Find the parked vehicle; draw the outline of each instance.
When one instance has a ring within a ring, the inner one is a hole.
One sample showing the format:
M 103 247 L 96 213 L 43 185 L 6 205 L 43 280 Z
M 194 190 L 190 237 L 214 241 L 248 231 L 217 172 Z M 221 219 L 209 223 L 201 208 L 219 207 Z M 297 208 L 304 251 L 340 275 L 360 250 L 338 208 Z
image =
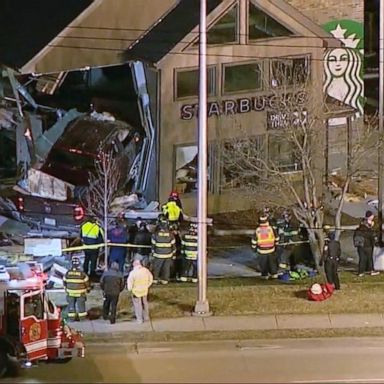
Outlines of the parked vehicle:
M 14 360 L 23 367 L 28 367 L 41 361 L 68 362 L 74 357 L 84 357 L 85 348 L 82 334 L 74 330 L 64 323 L 61 315 L 61 311 L 47 296 L 45 290 L 46 277 L 37 263 L 25 263 L 18 267 L 5 268 L 1 266 L 0 273 L 0 372 L 0 377 L 6 373 L 10 360 Z

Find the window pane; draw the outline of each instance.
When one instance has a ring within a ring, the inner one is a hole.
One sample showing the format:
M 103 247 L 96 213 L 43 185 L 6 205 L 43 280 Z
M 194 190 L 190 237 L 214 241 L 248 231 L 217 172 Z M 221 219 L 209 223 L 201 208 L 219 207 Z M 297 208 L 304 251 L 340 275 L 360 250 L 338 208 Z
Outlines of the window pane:
M 198 145 L 190 145 L 188 146 L 176 146 L 175 171 L 175 182 L 176 184 L 174 188 L 180 193 L 189 193 L 197 191 L 198 171 Z M 208 151 L 208 164 L 207 175 L 208 189 L 210 189 L 211 172 L 210 161 L 210 145 Z
M 298 156 L 295 152 L 295 148 L 293 147 L 291 142 L 287 140 L 282 136 L 274 135 L 269 135 L 269 158 L 272 163 L 278 167 L 281 171 L 286 172 L 297 171 L 301 169 L 301 164 Z
M 255 6 L 251 3 L 249 3 L 249 39 L 252 40 L 275 37 L 288 36 L 293 34 L 292 32 Z
M 259 135 L 257 136 L 249 137 L 246 139 L 235 139 L 224 143 L 222 147 L 221 158 L 222 167 L 221 186 L 222 189 L 244 188 L 251 186 L 257 185 L 260 179 L 260 173 L 257 168 L 258 160 L 264 159 L 265 155 L 264 148 L 264 135 Z M 255 166 L 253 170 L 249 165 L 249 161 L 250 157 L 255 162 Z
M 284 86 L 297 84 L 301 84 L 306 82 L 308 78 L 309 72 L 308 57 L 302 57 L 300 58 L 285 59 L 277 60 L 273 60 L 271 66 L 271 85 L 274 87 Z
M 261 89 L 262 85 L 261 76 L 261 68 L 259 63 L 250 63 L 252 64 L 247 64 L 232 66 L 224 66 L 224 91 L 225 93 L 237 91 L 248 90 L 256 90 Z
M 238 7 L 237 6 L 233 8 L 217 22 L 208 30 L 207 35 L 207 44 L 219 44 L 232 43 L 237 41 L 237 11 Z
M 177 76 L 176 98 L 180 98 L 187 97 L 197 96 L 199 92 L 199 70 L 197 69 L 195 70 L 187 71 L 183 71 L 177 72 L 176 78 Z M 208 87 L 207 91 L 209 96 L 213 96 L 216 95 L 216 67 L 209 67 L 207 70 L 207 81 Z

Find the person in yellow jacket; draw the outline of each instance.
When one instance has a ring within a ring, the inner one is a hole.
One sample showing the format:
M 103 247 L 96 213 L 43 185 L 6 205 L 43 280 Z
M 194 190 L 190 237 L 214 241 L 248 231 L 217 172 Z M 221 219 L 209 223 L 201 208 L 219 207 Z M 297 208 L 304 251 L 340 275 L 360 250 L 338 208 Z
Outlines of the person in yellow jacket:
M 259 224 L 255 231 L 255 235 L 252 239 L 252 247 L 257 253 L 261 269 L 261 274 L 262 278 L 268 279 L 269 277 L 274 278 L 278 278 L 277 272 L 278 266 L 277 268 L 276 246 L 279 241 L 279 237 L 277 233 L 274 229 L 270 224 L 267 216 L 261 216 L 259 220 Z
M 135 312 L 136 322 L 140 324 L 145 321 L 149 321 L 149 312 L 148 299 L 147 299 L 149 288 L 153 282 L 153 275 L 146 267 L 142 266 L 140 258 L 135 258 L 133 262 L 133 270 L 129 274 L 127 281 L 127 289 L 131 292 L 132 296 L 132 300 Z
M 162 211 L 168 221 L 170 228 L 173 229 L 177 230 L 179 227 L 180 222 L 183 221 L 183 213 L 182 209 L 178 204 L 176 198 L 171 195 L 168 200 L 169 201 L 162 206 Z
M 80 231 L 80 235 L 83 245 L 93 245 L 100 244 L 104 242 L 104 233 L 102 228 L 97 222 L 95 218 L 88 218 L 81 226 Z M 99 248 L 95 248 L 93 249 L 85 249 L 84 252 L 85 256 L 84 265 L 84 272 L 89 275 L 92 280 L 96 275 L 97 262 L 99 254 Z
M 86 308 L 86 296 L 90 288 L 88 276 L 81 270 L 80 261 L 78 257 L 73 257 L 71 269 L 69 269 L 63 279 L 66 295 L 67 293 L 68 312 L 68 316 L 70 320 L 80 320 L 84 319 L 87 315 Z

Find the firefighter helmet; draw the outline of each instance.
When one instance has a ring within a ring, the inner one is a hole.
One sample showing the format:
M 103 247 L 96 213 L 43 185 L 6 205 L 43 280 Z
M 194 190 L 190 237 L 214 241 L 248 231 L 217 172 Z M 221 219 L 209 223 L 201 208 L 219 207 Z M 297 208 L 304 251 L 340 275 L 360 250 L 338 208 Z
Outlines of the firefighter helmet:
M 74 257 L 72 257 L 71 261 L 72 267 L 74 267 L 75 268 L 80 266 L 80 259 L 76 256 Z
M 314 294 L 317 295 L 322 293 L 322 288 L 320 284 L 316 283 L 314 284 L 310 287 L 310 291 Z
M 266 224 L 268 221 L 268 217 L 265 215 L 263 215 L 259 217 L 259 224 Z
M 161 214 L 159 214 L 157 222 L 158 224 L 161 228 L 165 228 L 168 227 L 168 221 L 166 217 L 162 212 Z

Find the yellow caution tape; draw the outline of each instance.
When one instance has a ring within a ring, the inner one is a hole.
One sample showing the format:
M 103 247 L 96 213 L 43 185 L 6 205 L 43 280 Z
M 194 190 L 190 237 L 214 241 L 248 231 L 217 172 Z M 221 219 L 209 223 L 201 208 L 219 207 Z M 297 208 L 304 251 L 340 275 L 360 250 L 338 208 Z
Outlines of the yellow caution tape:
M 105 247 L 107 245 L 108 247 L 113 246 L 117 247 L 134 248 L 151 248 L 151 246 L 149 245 L 140 245 L 127 243 L 123 244 L 119 243 L 110 243 L 108 242 L 107 244 L 103 243 L 90 245 L 86 245 L 71 247 L 64 248 L 63 247 L 62 252 L 69 252 L 82 250 L 89 249 L 96 249 Z

